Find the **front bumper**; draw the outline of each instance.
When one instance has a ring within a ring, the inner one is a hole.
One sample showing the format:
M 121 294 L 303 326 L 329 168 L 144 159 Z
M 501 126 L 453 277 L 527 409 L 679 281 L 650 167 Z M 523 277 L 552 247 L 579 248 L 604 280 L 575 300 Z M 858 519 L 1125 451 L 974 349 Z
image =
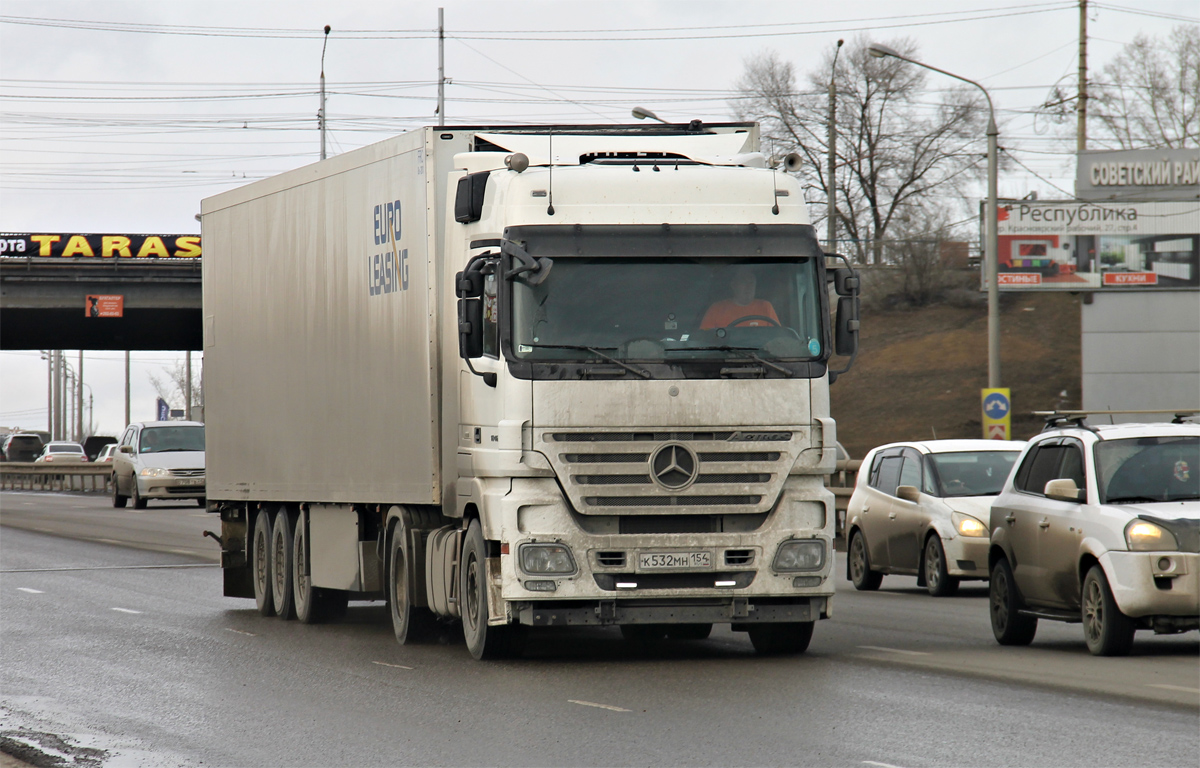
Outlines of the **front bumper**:
M 968 537 L 960 535 L 942 541 L 947 563 L 947 574 L 956 578 L 987 580 L 990 575 L 988 571 L 988 559 L 989 537 Z
M 145 477 L 137 476 L 139 495 L 143 498 L 160 500 L 173 498 L 192 499 L 205 497 L 205 477 L 176 477 L 172 476 L 158 477 Z
M 1117 605 L 1124 614 L 1131 617 L 1175 616 L 1180 617 L 1200 617 L 1200 554 L 1175 552 L 1117 552 L 1106 552 L 1100 559 Z
M 501 529 L 496 538 L 509 544 L 510 553 L 499 558 L 501 600 L 506 604 L 508 619 L 535 624 L 734 623 L 811 621 L 830 616 L 833 591 L 833 498 L 815 476 L 788 479 L 776 508 L 753 530 L 698 533 L 621 533 L 584 530 L 593 520 L 581 520 L 568 509 L 553 479 L 514 478 L 511 492 L 499 498 Z M 569 546 L 577 567 L 574 574 L 560 576 L 525 574 L 518 561 L 521 543 L 552 542 Z M 825 552 L 824 562 L 813 570 L 780 572 L 773 566 L 779 544 L 790 539 L 820 540 Z M 642 566 L 642 555 L 657 553 L 708 553 L 708 567 L 651 570 Z

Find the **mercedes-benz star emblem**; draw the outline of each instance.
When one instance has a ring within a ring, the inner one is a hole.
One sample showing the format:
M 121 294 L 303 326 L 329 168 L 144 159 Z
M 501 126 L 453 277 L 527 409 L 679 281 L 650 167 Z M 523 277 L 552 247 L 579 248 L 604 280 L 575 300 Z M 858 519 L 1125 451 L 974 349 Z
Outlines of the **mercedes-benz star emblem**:
M 680 490 L 691 484 L 696 479 L 698 464 L 697 458 L 693 452 L 685 446 L 678 444 L 668 444 L 657 450 L 651 457 L 651 470 L 654 480 L 663 487 L 670 490 Z

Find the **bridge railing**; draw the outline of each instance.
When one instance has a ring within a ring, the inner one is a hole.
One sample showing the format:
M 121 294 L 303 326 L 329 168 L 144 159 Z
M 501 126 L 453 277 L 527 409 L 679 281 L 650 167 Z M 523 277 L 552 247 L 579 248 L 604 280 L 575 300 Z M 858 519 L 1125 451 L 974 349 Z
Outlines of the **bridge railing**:
M 0 490 L 82 491 L 110 492 L 111 488 L 110 481 L 112 470 L 112 464 L 86 464 L 70 465 L 23 462 L 0 462 Z

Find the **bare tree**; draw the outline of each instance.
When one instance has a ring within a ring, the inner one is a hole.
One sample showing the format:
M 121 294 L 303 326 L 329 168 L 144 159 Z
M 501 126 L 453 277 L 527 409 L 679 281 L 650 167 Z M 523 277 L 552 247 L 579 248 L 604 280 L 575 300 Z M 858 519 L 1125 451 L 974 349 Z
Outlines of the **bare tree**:
M 853 40 L 839 60 L 836 77 L 838 97 L 838 143 L 836 179 L 826 178 L 827 87 L 831 71 L 833 51 L 808 76 L 809 90 L 797 89 L 795 69 L 775 52 L 766 52 L 746 62 L 744 73 L 734 87 L 743 95 L 731 105 L 739 118 L 757 120 L 762 124 L 764 144 L 775 157 L 796 150 L 809 161 L 799 174 L 802 183 L 827 195 L 830 183 L 838 185 L 838 226 L 854 244 L 857 261 L 880 263 L 883 254 L 881 241 L 904 208 L 926 203 L 932 193 L 961 195 L 970 181 L 986 171 L 982 162 L 986 111 L 973 91 L 960 87 L 945 91 L 942 100 L 931 105 L 925 87 L 925 71 L 894 58 L 876 59 L 869 55 L 865 39 Z M 907 56 L 917 58 L 916 45 L 910 40 L 896 40 L 888 44 Z
M 1174 27 L 1165 39 L 1141 34 L 1136 35 L 1117 57 L 1103 67 L 1101 82 L 1091 84 L 1091 115 L 1100 130 L 1094 136 L 1096 143 L 1122 149 L 1171 148 L 1197 147 L 1200 141 L 1200 26 L 1185 24 Z
M 172 368 L 162 368 L 162 376 L 149 374 L 150 381 L 157 394 L 166 402 L 170 408 L 177 410 L 186 410 L 187 375 L 186 368 L 183 362 L 177 361 Z M 197 413 L 204 405 L 201 367 L 193 360 L 192 373 L 192 410 Z

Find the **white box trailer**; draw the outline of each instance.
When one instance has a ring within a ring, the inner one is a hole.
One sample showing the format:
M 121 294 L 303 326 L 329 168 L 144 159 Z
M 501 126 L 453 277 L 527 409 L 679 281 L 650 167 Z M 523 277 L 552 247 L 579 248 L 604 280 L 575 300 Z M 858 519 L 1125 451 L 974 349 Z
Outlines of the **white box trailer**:
M 827 270 L 795 179 L 757 154 L 757 125 L 684 126 L 424 128 L 204 200 L 202 211 L 208 509 L 221 515 L 226 595 L 255 598 L 261 612 L 313 622 L 336 617 L 350 599 L 388 599 L 399 642 L 415 641 L 437 620 L 461 621 L 469 648 L 480 659 L 512 651 L 525 625 L 616 624 L 630 637 L 698 636 L 719 622 L 747 630 L 758 649 L 803 651 L 815 621 L 831 614 L 834 514 L 822 477 L 833 469 L 835 434 L 828 404 L 831 354 L 851 354 L 857 342 L 857 281 L 848 269 Z M 831 328 L 826 281 L 838 288 L 838 331 Z

